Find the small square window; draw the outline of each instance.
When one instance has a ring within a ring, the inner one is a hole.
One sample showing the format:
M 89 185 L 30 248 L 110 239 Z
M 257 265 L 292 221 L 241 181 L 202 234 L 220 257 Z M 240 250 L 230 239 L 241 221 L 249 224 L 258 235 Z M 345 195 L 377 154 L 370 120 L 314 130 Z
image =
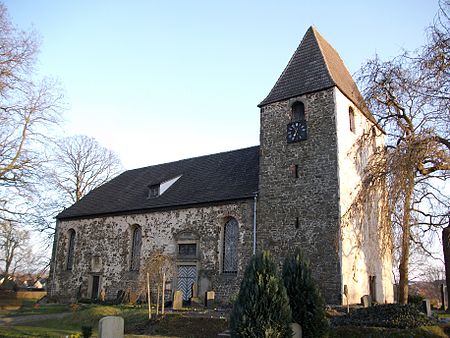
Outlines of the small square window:
M 160 192 L 160 186 L 159 184 L 157 185 L 152 185 L 148 186 L 149 190 L 148 194 L 148 198 L 154 198 L 159 196 Z
M 197 246 L 194 242 L 193 244 L 179 244 L 178 247 L 178 255 L 181 257 L 195 257 L 197 253 Z
M 353 108 L 349 107 L 349 127 L 351 132 L 355 132 L 355 114 Z

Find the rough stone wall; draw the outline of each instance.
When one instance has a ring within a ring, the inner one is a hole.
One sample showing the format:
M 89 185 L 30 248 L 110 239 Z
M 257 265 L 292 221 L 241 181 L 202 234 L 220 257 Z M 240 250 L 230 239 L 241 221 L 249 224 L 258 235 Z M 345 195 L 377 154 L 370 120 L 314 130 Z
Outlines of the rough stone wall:
M 245 200 L 227 204 L 163 211 L 141 214 L 103 217 L 73 220 L 61 220 L 58 226 L 57 246 L 53 259 L 56 259 L 55 273 L 50 276 L 50 295 L 71 301 L 77 297 L 90 298 L 91 282 L 89 276 L 100 275 L 100 289 L 105 289 L 107 299 L 115 299 L 119 290 L 135 290 L 140 272 L 130 271 L 132 232 L 137 224 L 142 228 L 141 267 L 152 252 L 159 250 L 175 257 L 177 248 L 176 235 L 184 231 L 190 231 L 199 235 L 197 269 L 199 295 L 208 290 L 214 290 L 219 301 L 228 301 L 233 294 L 237 293 L 244 270 L 252 253 L 253 200 Z M 238 258 L 239 262 L 237 274 L 221 274 L 221 263 L 223 226 L 231 216 L 238 220 L 239 228 Z M 68 231 L 73 228 L 76 233 L 74 264 L 72 271 L 66 271 L 68 244 Z
M 341 229 L 341 252 L 343 285 L 347 285 L 349 296 L 349 303 L 359 303 L 362 296 L 370 293 L 369 276 L 376 276 L 376 286 L 375 299 L 380 303 L 393 302 L 393 291 L 391 279 L 392 264 L 389 242 L 384 242 L 386 234 L 379 232 L 379 225 L 386 221 L 383 212 L 385 201 L 382 186 L 375 189 L 371 187 L 363 189 L 361 184 L 364 173 L 372 155 L 384 147 L 383 133 L 359 111 L 357 107 L 350 101 L 336 87 L 335 92 L 336 101 L 338 146 L 340 203 Z M 349 107 L 353 108 L 355 119 L 355 132 L 350 131 L 349 114 Z
M 331 304 L 341 303 L 341 270 L 339 256 L 339 193 L 336 124 L 334 89 L 330 89 L 305 95 L 264 106 L 261 110 L 261 131 L 260 138 L 261 146 L 259 199 L 257 217 L 258 230 L 257 234 L 258 250 L 267 249 L 273 253 L 280 264 L 285 256 L 299 247 L 310 260 L 314 275 L 327 302 Z M 305 115 L 307 122 L 307 140 L 296 143 L 288 144 L 286 140 L 287 125 L 291 120 L 291 105 L 297 101 L 303 101 L 305 108 Z M 298 178 L 291 172 L 295 165 L 299 165 Z M 298 227 L 295 226 L 298 217 Z

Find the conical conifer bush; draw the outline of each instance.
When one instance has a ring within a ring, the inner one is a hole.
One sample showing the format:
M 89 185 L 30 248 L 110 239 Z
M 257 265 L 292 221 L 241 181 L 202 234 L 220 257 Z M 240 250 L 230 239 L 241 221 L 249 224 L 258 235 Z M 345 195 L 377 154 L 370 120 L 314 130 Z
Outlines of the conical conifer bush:
M 230 323 L 231 333 L 232 337 L 259 338 L 290 338 L 292 335 L 290 327 L 291 319 L 291 314 L 288 297 L 283 282 L 278 275 L 276 267 L 268 252 L 263 252 L 253 257 L 248 266 L 241 284 L 239 294 L 231 314 Z
M 308 261 L 304 258 L 300 251 L 296 251 L 294 255 L 286 258 L 283 268 L 283 279 L 289 299 L 292 312 L 292 321 L 301 325 L 303 337 L 308 338 L 326 337 L 329 326 L 325 311 L 325 303 L 315 282 L 312 276 Z

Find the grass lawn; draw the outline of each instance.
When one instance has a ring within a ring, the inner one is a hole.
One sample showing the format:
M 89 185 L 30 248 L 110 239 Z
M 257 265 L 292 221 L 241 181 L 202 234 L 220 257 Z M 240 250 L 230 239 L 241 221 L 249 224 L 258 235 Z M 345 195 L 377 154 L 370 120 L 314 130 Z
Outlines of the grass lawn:
M 226 319 L 213 318 L 193 317 L 185 313 L 167 313 L 165 317 L 148 321 L 146 306 L 116 306 L 82 305 L 81 307 L 66 317 L 58 319 L 51 319 L 21 324 L 20 326 L 0 327 L 0 337 L 63 337 L 81 333 L 81 326 L 92 326 L 94 330 L 93 337 L 97 335 L 98 322 L 101 317 L 115 315 L 122 316 L 125 321 L 125 333 L 128 338 L 137 337 L 166 338 L 176 338 L 180 337 L 202 338 L 217 337 L 217 334 L 224 331 L 228 325 Z M 333 328 L 330 333 L 330 338 L 346 338 L 359 337 L 384 338 L 389 337 L 408 338 L 412 337 L 435 338 L 441 338 L 448 337 L 444 330 L 450 331 L 450 327 L 430 326 L 407 330 L 380 328 L 369 328 L 344 326 Z M 28 312 L 23 310 L 22 314 L 36 314 L 55 313 L 48 309 L 44 308 L 39 312 Z M 69 308 L 65 307 L 64 312 Z
M 59 304 L 47 304 L 39 305 L 34 301 L 26 300 L 22 302 L 19 308 L 10 310 L 0 310 L 0 318 L 5 317 L 13 317 L 27 315 L 48 314 L 66 312 L 71 310 L 67 305 Z
M 224 331 L 228 328 L 228 323 L 226 319 L 212 318 L 194 317 L 184 314 L 169 314 L 162 318 L 148 322 L 144 325 L 138 326 L 132 331 L 129 333 L 148 335 L 151 337 L 179 337 L 204 338 L 217 337 L 218 334 Z
M 35 322 L 20 323 L 20 326 L 0 327 L 0 337 L 55 337 L 59 337 L 77 333 L 81 333 L 81 326 L 92 326 L 95 334 L 98 326 L 98 322 L 102 317 L 109 316 L 122 316 L 125 320 L 125 329 L 134 328 L 135 325 L 145 323 L 146 319 L 146 308 L 127 306 L 111 306 L 89 305 L 82 305 L 78 310 L 74 311 L 69 315 L 63 318 L 42 320 Z M 42 312 L 35 312 L 31 314 L 46 314 Z M 66 312 L 70 309 L 66 307 L 62 312 Z
M 97 335 L 98 322 L 102 317 L 115 315 L 122 316 L 125 321 L 125 332 L 130 334 L 126 336 L 131 338 L 133 334 L 138 335 L 145 335 L 152 338 L 161 337 L 185 337 L 200 338 L 215 337 L 227 328 L 227 321 L 222 319 L 191 317 L 178 313 L 167 313 L 164 318 L 160 317 L 149 322 L 147 318 L 147 312 L 146 307 L 85 305 L 78 310 L 63 318 L 44 320 L 22 324 L 20 326 L 0 327 L 0 337 L 59 337 L 74 334 L 81 333 L 81 326 L 93 326 L 93 336 Z
M 345 326 L 333 328 L 330 334 L 329 338 L 358 338 L 362 337 L 379 338 L 447 338 L 448 336 L 442 327 L 436 326 L 429 326 L 406 330 L 407 329 L 399 329 L 372 327 L 356 327 Z
M 19 326 L 13 326 L 11 327 L 0 327 L 0 337 L 44 337 L 64 337 L 69 336 L 75 332 L 73 330 L 57 329 L 53 329 L 46 327 L 41 327 Z

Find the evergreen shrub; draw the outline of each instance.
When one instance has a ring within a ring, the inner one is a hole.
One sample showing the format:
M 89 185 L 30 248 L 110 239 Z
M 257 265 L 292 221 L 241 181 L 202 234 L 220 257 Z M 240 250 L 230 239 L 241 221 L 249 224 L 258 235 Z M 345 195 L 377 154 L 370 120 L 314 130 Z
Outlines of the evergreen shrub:
M 254 256 L 247 267 L 241 284 L 239 293 L 231 314 L 230 319 L 231 336 L 248 338 L 252 337 L 259 338 L 289 338 L 293 335 L 290 328 L 291 318 L 291 312 L 285 287 L 277 272 L 276 266 L 268 252 L 264 252 Z
M 323 337 L 327 336 L 329 326 L 325 310 L 325 303 L 315 282 L 312 276 L 308 261 L 303 256 L 300 251 L 297 250 L 294 255 L 287 257 L 284 263 L 283 270 L 283 279 L 287 292 L 292 312 L 293 321 L 301 325 L 303 337 Z

